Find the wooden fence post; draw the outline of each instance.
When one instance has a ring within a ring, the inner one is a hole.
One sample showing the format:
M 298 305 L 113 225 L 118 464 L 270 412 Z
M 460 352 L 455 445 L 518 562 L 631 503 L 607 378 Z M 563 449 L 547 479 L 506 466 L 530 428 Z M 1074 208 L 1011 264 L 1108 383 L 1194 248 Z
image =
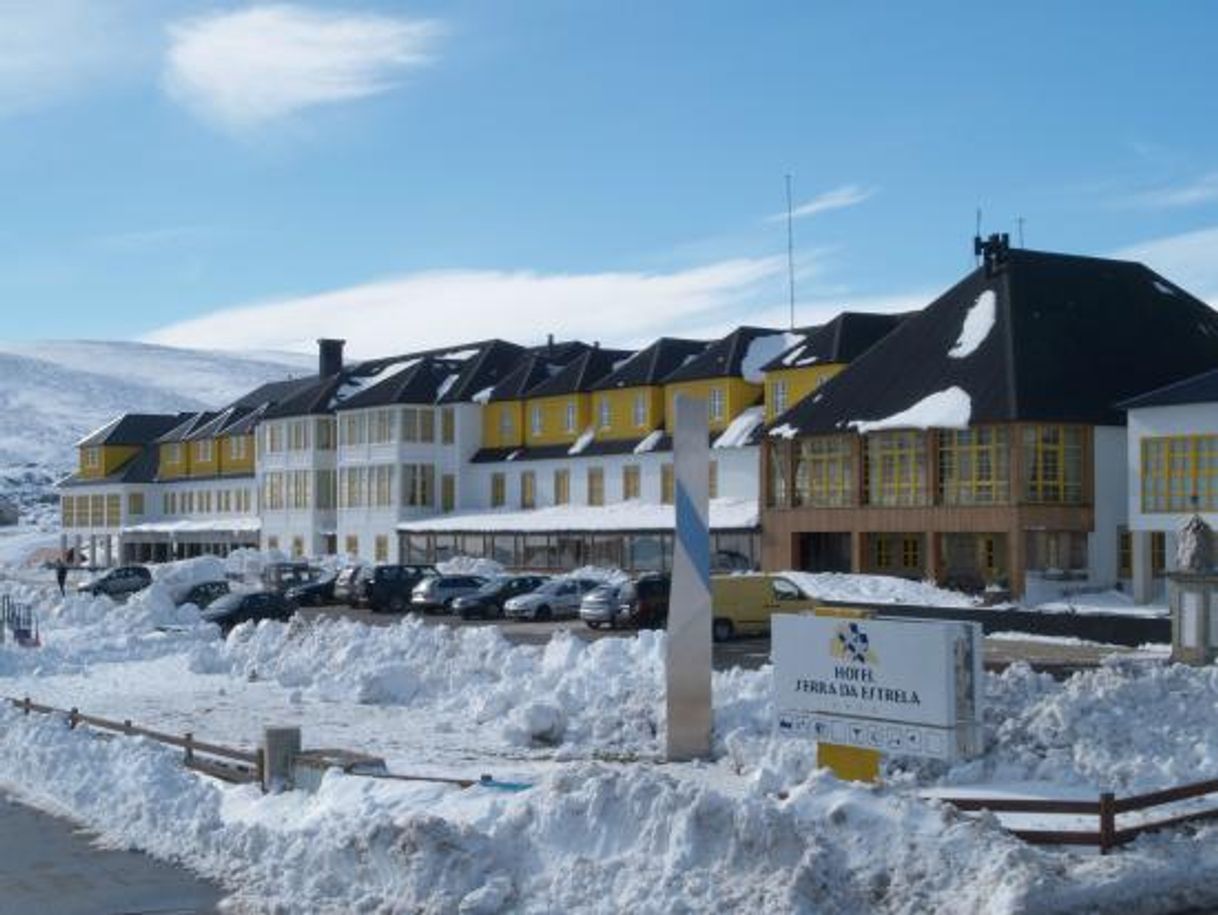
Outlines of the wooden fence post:
M 1115 847 L 1115 795 L 1111 792 L 1105 792 L 1100 794 L 1099 805 L 1100 826 L 1099 835 L 1100 855 L 1105 855 Z
M 188 766 L 192 763 L 194 756 L 192 743 L 193 743 L 193 732 L 186 732 L 185 737 L 185 764 Z
M 31 709 L 31 701 L 28 695 L 24 697 L 23 704 L 23 710 L 25 716 L 29 716 Z
M 75 729 L 78 724 L 79 713 L 77 708 L 74 707 L 70 709 L 69 716 L 69 729 Z
M 259 747 L 256 751 L 256 769 L 257 779 L 263 793 L 266 793 L 265 748 Z

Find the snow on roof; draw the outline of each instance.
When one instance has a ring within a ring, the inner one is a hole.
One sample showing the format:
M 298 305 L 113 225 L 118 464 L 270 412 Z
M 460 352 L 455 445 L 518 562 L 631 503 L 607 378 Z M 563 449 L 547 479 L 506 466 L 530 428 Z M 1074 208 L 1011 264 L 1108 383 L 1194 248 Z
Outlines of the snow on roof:
M 629 500 L 604 506 L 558 505 L 529 510 L 472 512 L 465 514 L 449 514 L 428 519 L 399 523 L 397 530 L 417 532 L 470 531 L 496 532 L 673 530 L 675 523 L 675 506 L 634 500 Z M 758 523 L 757 500 L 718 498 L 709 501 L 709 525 L 715 529 L 739 529 L 756 527 Z
M 436 400 L 440 401 L 457 381 L 459 377 L 459 373 L 451 373 L 446 376 L 437 389 Z
M 641 454 L 648 453 L 654 450 L 663 437 L 664 433 L 662 429 L 656 429 L 651 432 L 635 446 L 633 450 L 635 454 Z
M 460 361 L 465 361 L 479 353 L 481 349 L 474 348 L 470 349 L 463 349 L 446 352 L 436 355 L 434 358 L 441 360 Z
M 861 434 L 890 429 L 924 429 L 933 428 L 960 429 L 968 427 L 972 407 L 970 395 L 957 385 L 931 394 L 904 410 L 885 418 L 874 420 L 859 420 L 848 422 L 849 426 Z M 771 430 L 772 435 L 777 430 Z
M 949 351 L 948 355 L 954 358 L 965 358 L 977 350 L 985 340 L 994 326 L 996 317 L 996 297 L 994 291 L 986 289 L 980 294 L 965 316 L 960 334 L 955 344 Z
M 807 357 L 804 356 L 808 349 L 806 341 L 804 344 L 796 347 L 788 352 L 782 359 L 782 365 L 792 367 L 800 367 L 810 365 L 815 363 L 819 360 L 818 356 L 814 355 Z
M 568 455 L 577 455 L 583 452 L 592 441 L 594 436 L 594 428 L 589 425 L 568 450 Z
M 1152 281 L 1152 282 L 1155 289 L 1159 292 L 1167 295 L 1176 296 L 1176 290 L 1160 280 L 1156 279 Z
M 75 443 L 74 447 L 81 447 L 83 443 L 110 431 L 120 423 L 123 417 L 120 415 L 110 420 L 82 437 Z
M 230 533 L 249 532 L 258 532 L 261 528 L 261 520 L 256 517 L 241 517 L 229 519 L 203 519 L 149 522 L 122 528 L 123 533 L 167 533 L 226 532 Z
M 721 435 L 716 438 L 712 447 L 716 449 L 739 447 L 746 445 L 753 431 L 764 421 L 765 413 L 765 406 L 757 405 L 746 409 L 733 420 Z
M 750 342 L 741 363 L 741 376 L 747 381 L 759 385 L 765 380 L 761 370 L 762 366 L 777 358 L 780 354 L 803 340 L 805 335 L 792 332 L 786 332 L 756 337 Z
M 389 363 L 377 371 L 366 375 L 348 375 L 342 382 L 331 403 L 332 407 L 353 397 L 357 394 L 386 380 L 417 364 L 420 360 L 415 358 Z
M 799 430 L 788 423 L 785 423 L 769 430 L 769 435 L 773 437 L 778 437 L 788 439 L 792 439 L 799 434 Z
M 489 400 L 494 390 L 494 385 L 491 385 L 480 390 L 471 397 L 471 401 L 477 403 L 485 405 Z

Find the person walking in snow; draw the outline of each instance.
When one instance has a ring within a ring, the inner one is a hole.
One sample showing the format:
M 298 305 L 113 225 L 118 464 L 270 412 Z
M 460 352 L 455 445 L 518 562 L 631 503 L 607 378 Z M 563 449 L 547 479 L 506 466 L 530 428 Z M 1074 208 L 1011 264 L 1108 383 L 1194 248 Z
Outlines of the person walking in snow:
M 56 563 L 56 580 L 62 596 L 66 596 L 66 582 L 68 571 L 67 566 L 61 556 Z

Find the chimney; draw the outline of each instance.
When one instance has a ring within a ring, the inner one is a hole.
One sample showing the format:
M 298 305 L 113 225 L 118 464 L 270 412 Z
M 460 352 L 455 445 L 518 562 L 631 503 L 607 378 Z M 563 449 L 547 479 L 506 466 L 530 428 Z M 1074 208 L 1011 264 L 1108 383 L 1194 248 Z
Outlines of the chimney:
M 547 350 L 548 354 L 553 354 L 555 341 L 553 333 L 547 334 Z
M 319 376 L 324 378 L 338 374 L 343 369 L 343 350 L 346 340 L 338 339 L 323 339 L 317 341 L 319 349 Z

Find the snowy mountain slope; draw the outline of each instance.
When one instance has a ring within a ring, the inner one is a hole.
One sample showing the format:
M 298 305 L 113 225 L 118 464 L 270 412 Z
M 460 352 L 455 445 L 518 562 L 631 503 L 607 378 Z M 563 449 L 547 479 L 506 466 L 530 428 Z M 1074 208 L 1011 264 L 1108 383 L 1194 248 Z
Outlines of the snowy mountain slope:
M 263 356 L 251 359 L 235 353 L 214 353 L 135 343 L 90 341 L 57 341 L 27 344 L 0 344 L 0 494 L 16 499 L 27 511 L 47 498 L 50 483 L 75 465 L 74 442 L 115 416 L 125 412 L 178 412 L 218 406 L 265 382 L 313 371 L 313 358 L 287 354 L 279 362 Z

